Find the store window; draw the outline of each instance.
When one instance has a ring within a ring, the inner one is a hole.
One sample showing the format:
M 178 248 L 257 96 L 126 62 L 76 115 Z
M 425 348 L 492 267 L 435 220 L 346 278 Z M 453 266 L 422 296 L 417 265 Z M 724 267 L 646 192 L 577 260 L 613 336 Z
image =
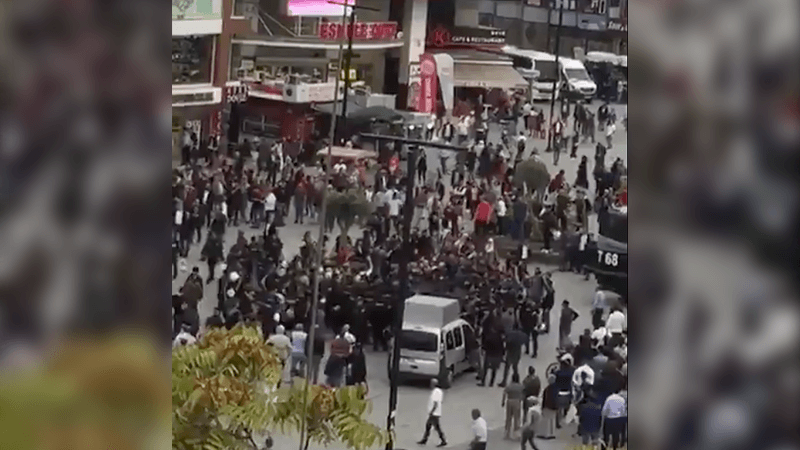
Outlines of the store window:
M 186 37 L 172 38 L 172 85 L 211 83 L 211 78 L 213 54 L 213 36 L 190 36 Z
M 256 48 L 234 45 L 231 58 L 231 69 L 230 80 L 257 82 L 264 84 L 281 84 L 291 78 L 310 83 L 326 81 L 326 66 L 328 62 L 324 51 L 306 51 L 296 49 L 292 52 L 287 49 Z
M 233 6 L 232 17 L 245 17 L 246 9 L 246 2 L 243 0 L 233 0 Z

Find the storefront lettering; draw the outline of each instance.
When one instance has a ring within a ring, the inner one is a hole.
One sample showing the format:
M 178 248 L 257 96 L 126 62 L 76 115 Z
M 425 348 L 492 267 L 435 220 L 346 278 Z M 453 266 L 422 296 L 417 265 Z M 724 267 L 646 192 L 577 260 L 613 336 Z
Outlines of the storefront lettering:
M 439 48 L 453 46 L 488 45 L 504 45 L 506 42 L 506 30 L 462 27 L 454 27 L 450 28 L 442 25 L 439 25 L 428 32 L 428 47 Z
M 395 22 L 356 22 L 351 29 L 350 24 L 343 26 L 339 23 L 329 22 L 320 24 L 318 32 L 319 38 L 325 40 L 338 40 L 344 38 L 348 38 L 352 35 L 354 40 L 382 40 L 395 39 L 398 31 L 398 24 Z
M 608 24 L 608 29 L 612 31 L 616 31 L 625 32 L 627 33 L 628 29 L 627 28 L 627 24 L 620 21 L 611 20 Z

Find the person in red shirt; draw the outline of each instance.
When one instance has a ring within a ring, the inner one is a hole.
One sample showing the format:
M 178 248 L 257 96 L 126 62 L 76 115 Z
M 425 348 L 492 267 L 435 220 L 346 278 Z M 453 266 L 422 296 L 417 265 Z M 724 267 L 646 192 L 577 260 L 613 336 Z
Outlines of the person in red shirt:
M 627 187 L 624 187 L 617 196 L 616 201 L 617 204 L 623 206 L 627 206 Z
M 482 198 L 481 202 L 477 205 L 475 215 L 474 217 L 475 229 L 476 234 L 483 235 L 491 219 L 493 211 L 492 205 L 484 198 Z

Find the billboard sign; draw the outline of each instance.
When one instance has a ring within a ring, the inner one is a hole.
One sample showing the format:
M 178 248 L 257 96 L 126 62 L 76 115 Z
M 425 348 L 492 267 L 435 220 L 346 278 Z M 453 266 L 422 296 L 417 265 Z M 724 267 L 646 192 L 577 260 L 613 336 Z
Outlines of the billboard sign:
M 222 0 L 172 0 L 172 20 L 222 20 Z
M 355 0 L 337 0 L 336 3 L 343 3 L 341 4 L 333 4 L 328 2 L 328 0 L 286 0 L 286 15 L 291 16 L 302 16 L 325 17 L 342 16 L 344 13 L 344 4 L 351 5 L 355 5 Z
M 449 27 L 438 25 L 428 32 L 428 39 L 427 46 L 434 48 L 461 47 L 466 46 L 484 46 L 488 45 L 495 46 L 502 46 L 506 44 L 506 30 L 489 28 Z
M 318 37 L 323 40 L 338 40 L 347 37 L 349 38 L 352 32 L 354 40 L 388 40 L 395 39 L 398 32 L 398 24 L 395 22 L 355 22 L 351 30 L 350 24 L 343 27 L 341 23 L 329 22 L 319 24 Z
M 417 106 L 416 110 L 420 112 L 433 114 L 436 113 L 436 102 L 438 95 L 437 72 L 436 62 L 432 54 L 425 53 L 420 56 L 420 87 L 417 100 Z

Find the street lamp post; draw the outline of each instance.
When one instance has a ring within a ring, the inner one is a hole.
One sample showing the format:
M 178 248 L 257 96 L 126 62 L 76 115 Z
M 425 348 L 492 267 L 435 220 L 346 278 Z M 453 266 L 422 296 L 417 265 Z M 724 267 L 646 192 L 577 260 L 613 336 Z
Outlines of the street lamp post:
M 392 330 L 393 340 L 391 360 L 389 409 L 387 417 L 387 429 L 390 433 L 390 438 L 385 450 L 393 450 L 394 444 L 391 435 L 395 425 L 398 391 L 399 367 L 400 353 L 399 338 L 401 333 L 405 302 L 410 290 L 408 266 L 413 256 L 413 250 L 410 238 L 410 229 L 412 224 L 414 211 L 413 197 L 416 174 L 416 162 L 420 151 L 425 151 L 424 147 L 434 147 L 465 152 L 466 148 L 405 137 L 390 136 L 367 133 L 362 133 L 360 137 L 390 141 L 408 146 L 406 185 L 406 195 L 403 212 L 402 250 L 398 273 L 400 285 L 398 295 L 395 300 L 393 328 Z
M 554 148 L 553 142 L 554 136 L 552 132 L 555 102 L 558 94 L 558 87 L 560 83 L 561 73 L 559 62 L 560 43 L 561 31 L 563 20 L 563 9 L 565 0 L 557 0 L 559 3 L 559 15 L 558 24 L 556 29 L 555 46 L 555 63 L 557 74 L 553 82 L 552 92 L 550 106 L 550 111 L 548 123 L 547 137 L 547 148 L 554 152 L 559 151 L 558 149 Z M 554 161 L 558 161 L 556 158 Z
M 345 28 L 345 32 L 348 37 L 348 45 L 344 60 L 344 92 L 343 96 L 341 117 L 340 121 L 342 129 L 345 129 L 347 120 L 346 116 L 347 111 L 349 91 L 351 79 L 350 74 L 353 52 L 353 46 L 355 23 L 355 9 L 378 12 L 380 9 L 365 6 L 361 5 L 342 3 L 332 1 L 328 1 L 329 4 L 333 4 L 340 5 L 351 8 L 351 13 L 348 28 Z M 341 72 L 343 67 L 341 67 L 342 61 L 337 69 Z
M 331 174 L 332 160 L 332 148 L 334 141 L 338 115 L 335 113 L 339 99 L 339 84 L 340 78 L 337 72 L 334 89 L 333 110 L 328 146 L 327 159 L 321 196 L 321 210 L 319 218 L 320 224 L 312 275 L 311 279 L 313 284 L 312 291 L 311 322 L 306 344 L 309 355 L 309 360 L 306 366 L 306 383 L 303 394 L 303 412 L 301 422 L 301 434 L 299 444 L 299 450 L 305 450 L 307 438 L 306 426 L 307 406 L 311 380 L 313 379 L 313 372 L 314 366 L 311 362 L 313 358 L 314 341 L 316 337 L 316 328 L 318 316 L 319 298 L 320 269 L 322 265 L 323 250 L 322 246 L 325 232 L 327 207 L 326 202 L 327 190 Z M 339 41 L 337 71 L 342 64 L 344 45 L 344 38 Z M 342 27 L 345 26 L 348 8 L 345 6 L 341 20 Z

